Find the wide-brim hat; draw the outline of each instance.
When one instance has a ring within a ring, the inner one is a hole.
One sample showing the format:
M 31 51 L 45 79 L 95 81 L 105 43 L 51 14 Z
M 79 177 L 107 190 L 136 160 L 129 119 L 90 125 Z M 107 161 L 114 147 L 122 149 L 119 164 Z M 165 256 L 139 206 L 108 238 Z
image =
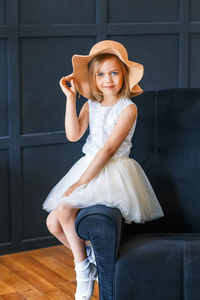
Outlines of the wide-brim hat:
M 91 88 L 89 83 L 89 79 L 88 64 L 92 58 L 102 53 L 109 53 L 117 55 L 121 60 L 125 63 L 129 70 L 129 82 L 131 97 L 134 97 L 142 93 L 143 91 L 138 83 L 141 79 L 143 77 L 144 69 L 143 65 L 139 63 L 128 60 L 128 54 L 126 49 L 121 43 L 111 40 L 104 40 L 95 44 L 91 49 L 88 55 L 78 55 L 76 54 L 72 56 L 73 73 L 69 75 L 73 77 L 75 81 L 77 91 L 83 96 L 88 99 L 92 98 L 92 93 Z

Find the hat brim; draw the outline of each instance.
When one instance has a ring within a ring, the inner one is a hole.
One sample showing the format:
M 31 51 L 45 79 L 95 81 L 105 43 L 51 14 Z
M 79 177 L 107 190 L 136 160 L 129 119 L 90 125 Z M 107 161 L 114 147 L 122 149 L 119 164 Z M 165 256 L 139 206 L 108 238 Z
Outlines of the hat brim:
M 73 55 L 72 60 L 73 69 L 73 73 L 72 74 L 76 83 L 77 92 L 89 100 L 92 96 L 91 87 L 90 89 L 89 81 L 88 64 L 91 59 L 96 56 L 102 53 L 109 53 L 117 55 L 127 66 L 129 70 L 129 84 L 131 93 L 131 97 L 134 97 L 142 93 L 143 91 L 139 85 L 138 83 L 141 79 L 143 77 L 144 69 L 142 64 L 128 60 L 129 59 L 124 59 L 119 52 L 115 49 L 109 48 L 107 48 L 102 51 L 99 51 L 99 52 L 92 55 Z

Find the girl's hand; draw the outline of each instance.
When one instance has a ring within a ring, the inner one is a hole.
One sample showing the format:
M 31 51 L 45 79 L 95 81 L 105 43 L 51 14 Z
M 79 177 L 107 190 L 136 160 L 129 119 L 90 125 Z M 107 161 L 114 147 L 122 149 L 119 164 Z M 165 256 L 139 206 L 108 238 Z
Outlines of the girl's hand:
M 61 198 L 68 196 L 68 195 L 74 191 L 77 187 L 81 185 L 81 183 L 77 182 L 75 183 L 67 189 L 65 193 L 63 194 Z
M 59 83 L 62 90 L 64 94 L 68 97 L 76 97 L 76 89 L 74 80 L 72 76 L 68 76 L 66 77 L 62 77 Z M 69 82 L 71 86 L 71 87 L 68 86 L 66 82 Z

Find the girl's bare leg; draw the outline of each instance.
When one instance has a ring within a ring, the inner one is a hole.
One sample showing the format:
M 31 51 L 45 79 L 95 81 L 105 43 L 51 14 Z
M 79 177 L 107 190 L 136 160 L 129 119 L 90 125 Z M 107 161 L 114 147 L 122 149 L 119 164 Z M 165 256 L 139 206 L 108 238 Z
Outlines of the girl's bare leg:
M 70 249 L 72 249 L 71 248 L 60 223 L 56 215 L 56 211 L 54 210 L 52 210 L 49 214 L 46 221 L 47 227 L 50 232 L 63 244 Z
M 53 211 L 49 215 L 47 219 L 47 226 L 50 232 L 54 235 L 65 245 L 71 249 L 74 256 L 75 268 L 76 272 L 77 284 L 75 299 L 79 299 L 80 296 L 84 296 L 90 299 L 92 295 L 94 286 L 94 281 L 97 275 L 97 270 L 93 264 L 91 264 L 86 255 L 85 241 L 78 237 L 75 231 L 75 220 L 77 213 L 80 209 L 76 209 L 70 208 L 65 205 L 60 205 Z M 94 279 L 93 284 L 91 284 L 91 275 Z
M 81 209 L 77 209 L 66 206 L 68 205 L 63 205 L 61 204 L 55 209 L 58 220 L 62 228 L 66 238 L 69 244 L 74 256 L 75 262 L 80 262 L 86 259 L 86 255 L 85 242 L 83 239 L 79 238 L 75 230 L 75 221 L 77 214 L 77 212 Z
M 47 227 L 50 232 L 63 244 L 71 250 L 71 248 L 60 223 L 56 215 L 56 211 L 54 210 L 52 210 L 49 214 L 46 221 Z M 89 241 L 85 241 L 85 244 L 91 244 L 91 242 Z

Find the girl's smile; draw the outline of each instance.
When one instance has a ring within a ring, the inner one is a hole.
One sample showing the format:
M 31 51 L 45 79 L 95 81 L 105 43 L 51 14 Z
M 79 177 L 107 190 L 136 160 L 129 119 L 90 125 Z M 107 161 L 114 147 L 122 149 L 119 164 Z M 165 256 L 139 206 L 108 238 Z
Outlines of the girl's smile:
M 107 58 L 100 66 L 96 74 L 96 84 L 98 89 L 103 93 L 104 99 L 105 100 L 110 102 L 115 101 L 118 97 L 118 93 L 122 87 L 123 83 L 123 73 L 121 67 L 118 62 L 114 57 L 110 57 L 112 58 Z

